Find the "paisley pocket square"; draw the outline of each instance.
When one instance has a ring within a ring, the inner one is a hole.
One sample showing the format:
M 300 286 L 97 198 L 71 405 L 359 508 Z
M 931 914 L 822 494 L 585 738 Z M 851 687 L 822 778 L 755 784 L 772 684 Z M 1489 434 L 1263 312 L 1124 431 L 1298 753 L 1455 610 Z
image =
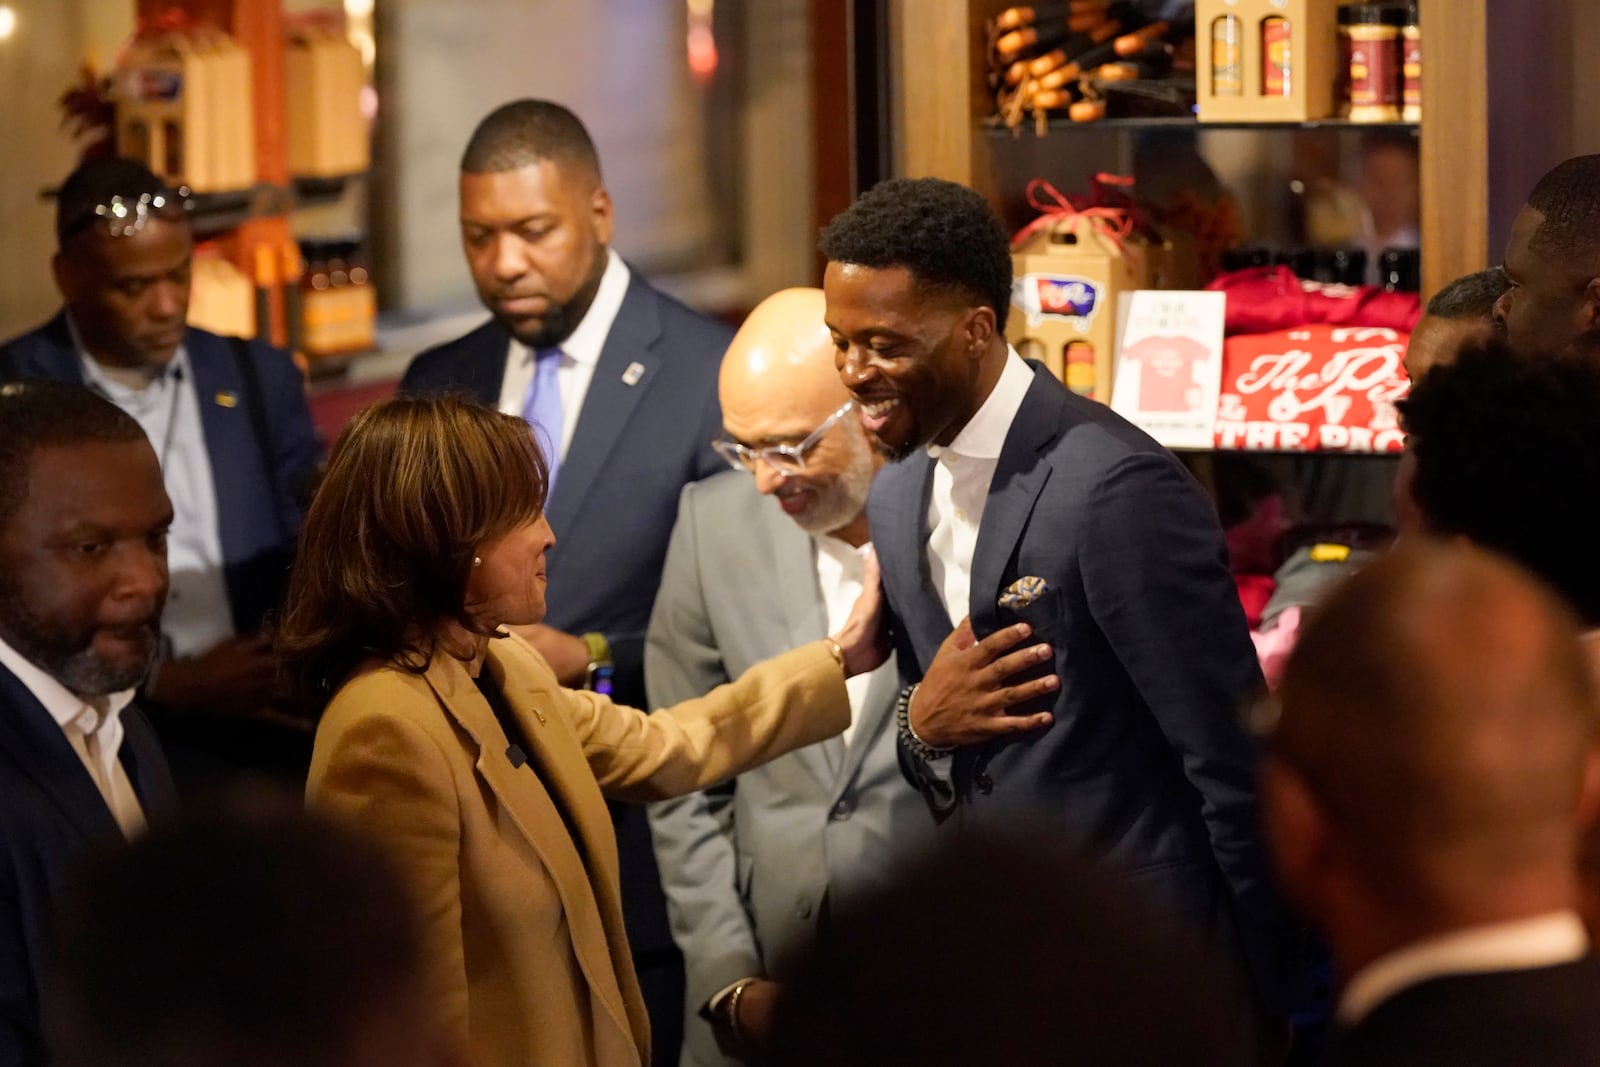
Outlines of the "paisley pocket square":
M 1033 603 L 1046 594 L 1048 587 L 1044 579 L 1032 576 L 1026 576 L 1014 581 L 999 597 L 996 603 L 999 607 L 1015 611 Z

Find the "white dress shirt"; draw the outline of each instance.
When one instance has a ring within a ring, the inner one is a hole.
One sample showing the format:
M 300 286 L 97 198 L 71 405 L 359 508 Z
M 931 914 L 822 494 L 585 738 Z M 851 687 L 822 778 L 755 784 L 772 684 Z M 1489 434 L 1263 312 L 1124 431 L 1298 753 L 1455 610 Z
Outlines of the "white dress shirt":
M 829 633 L 837 633 L 848 617 L 863 588 L 865 555 L 870 549 L 870 542 L 858 548 L 830 535 L 811 534 L 816 546 L 815 565 L 824 605 Z M 850 744 L 854 727 L 859 720 L 872 678 L 872 672 L 864 672 L 845 679 L 852 718 L 841 735 L 846 747 Z
M 972 563 L 986 500 L 1006 437 L 1033 380 L 1033 372 L 1010 346 L 1000 378 L 982 405 L 948 447 L 928 445 L 928 453 L 936 459 L 926 521 L 930 532 L 927 551 L 932 582 L 946 609 L 953 628 L 970 614 L 970 588 Z
M 631 278 L 629 268 L 616 252 L 607 248 L 607 263 L 594 298 L 583 318 L 568 338 L 560 343 L 561 363 L 557 373 L 563 415 L 559 459 L 565 459 L 585 397 L 606 340 L 625 297 Z M 501 412 L 521 417 L 535 372 L 537 352 L 512 337 L 503 375 L 498 407 Z
M 4 641 L 0 639 L 0 663 L 16 677 L 44 707 L 61 729 L 125 836 L 131 839 L 145 829 L 145 819 L 141 804 L 118 757 L 125 732 L 120 719 L 121 711 L 132 701 L 135 691 L 131 689 L 108 695 L 86 699 L 75 694 Z
M 1590 946 L 1582 921 L 1574 911 L 1559 911 L 1531 918 L 1465 928 L 1421 941 L 1377 959 L 1354 974 L 1338 1001 L 1337 1018 L 1342 1025 L 1353 1026 L 1384 1001 L 1405 989 L 1434 978 L 1450 975 L 1531 969 L 1569 963 L 1584 957 Z
M 169 653 L 176 658 L 195 657 L 235 634 L 227 591 L 214 478 L 200 413 L 200 402 L 185 348 L 180 347 L 169 364 L 141 383 L 131 375 L 102 367 L 78 345 L 84 381 L 137 421 L 149 439 L 161 464 L 164 483 L 174 511 L 167 552 L 171 585 L 160 625 Z

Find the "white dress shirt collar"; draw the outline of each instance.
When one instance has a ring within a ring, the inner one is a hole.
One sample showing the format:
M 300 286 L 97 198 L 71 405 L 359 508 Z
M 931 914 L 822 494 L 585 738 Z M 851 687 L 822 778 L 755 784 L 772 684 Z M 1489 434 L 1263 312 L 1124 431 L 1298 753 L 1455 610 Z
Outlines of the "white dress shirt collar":
M 131 688 L 104 696 L 85 698 L 75 693 L 0 638 L 0 664 L 17 677 L 64 731 L 71 727 L 86 735 L 103 730 L 102 746 L 107 752 L 116 753 L 120 746 L 123 730 L 120 714 L 134 698 L 135 690 Z
M 1427 980 L 1449 975 L 1540 968 L 1574 961 L 1586 955 L 1590 944 L 1579 916 L 1571 911 L 1558 911 L 1529 918 L 1462 929 L 1429 938 L 1381 957 L 1354 974 L 1340 997 L 1336 1019 L 1345 1026 L 1354 1025 L 1385 1000 L 1410 987 Z
M 1008 345 L 1006 359 L 1000 376 L 990 393 L 978 410 L 948 446 L 928 445 L 928 453 L 938 460 L 947 451 L 963 458 L 998 459 L 1011 426 L 1033 381 L 1034 374 L 1013 348 Z
M 592 370 L 597 363 L 609 333 L 626 295 L 631 276 L 628 266 L 614 250 L 606 249 L 607 262 L 599 285 L 589 307 L 573 332 L 557 345 L 566 361 Z M 534 350 L 514 338 L 511 342 L 513 361 L 525 363 L 530 369 L 537 355 Z

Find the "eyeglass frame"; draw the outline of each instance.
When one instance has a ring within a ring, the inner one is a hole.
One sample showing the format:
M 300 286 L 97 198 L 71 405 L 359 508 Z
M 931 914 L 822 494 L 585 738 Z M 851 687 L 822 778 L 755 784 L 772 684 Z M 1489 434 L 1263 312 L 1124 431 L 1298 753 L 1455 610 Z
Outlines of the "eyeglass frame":
M 194 204 L 191 190 L 186 186 L 141 193 L 136 197 L 117 194 L 95 205 L 93 209 L 64 228 L 60 236 L 62 240 L 75 236 L 96 223 L 104 222 L 108 236 L 115 238 L 130 237 L 142 231 L 154 217 L 171 221 L 187 220 L 192 213 Z
M 784 477 L 805 473 L 805 457 L 839 421 L 858 404 L 853 397 L 839 407 L 808 435 L 795 444 L 782 444 L 751 448 L 724 435 L 713 440 L 710 445 L 732 468 L 754 474 L 757 461 L 764 461 L 775 472 Z M 793 466 L 780 465 L 773 457 L 780 457 L 782 462 Z

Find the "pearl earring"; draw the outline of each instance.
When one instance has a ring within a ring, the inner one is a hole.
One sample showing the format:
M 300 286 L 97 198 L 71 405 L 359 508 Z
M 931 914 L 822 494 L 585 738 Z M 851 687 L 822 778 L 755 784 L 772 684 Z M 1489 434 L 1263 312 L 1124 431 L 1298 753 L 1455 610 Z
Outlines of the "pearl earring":
M 482 566 L 482 559 L 478 556 L 474 556 L 472 562 L 472 566 L 477 567 Z

